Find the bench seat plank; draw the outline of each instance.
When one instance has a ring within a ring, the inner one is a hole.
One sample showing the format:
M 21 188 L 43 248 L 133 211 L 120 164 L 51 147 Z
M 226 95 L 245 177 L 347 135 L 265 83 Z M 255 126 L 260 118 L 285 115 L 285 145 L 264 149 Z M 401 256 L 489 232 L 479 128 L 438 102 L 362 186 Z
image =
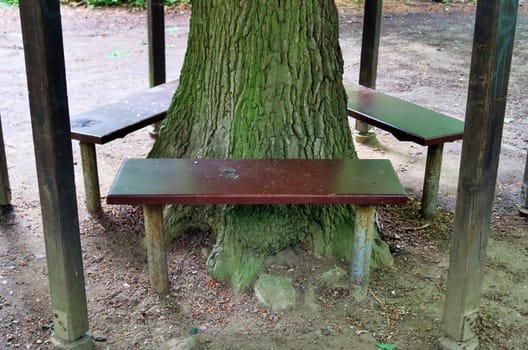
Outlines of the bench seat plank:
M 370 124 L 390 132 L 400 141 L 411 141 L 424 146 L 434 145 L 457 140 L 463 139 L 464 122 L 448 116 L 396 98 L 363 86 L 358 85 L 347 89 L 348 101 L 348 115 L 368 124 Z
M 84 143 L 104 144 L 117 138 L 124 137 L 129 133 L 136 130 L 162 120 L 165 116 L 172 99 L 172 97 L 178 85 L 178 80 L 156 86 L 116 102 L 104 105 L 80 114 L 71 117 L 71 138 Z
M 107 203 L 112 204 L 139 204 L 146 205 L 187 204 L 359 204 L 364 205 L 405 203 L 406 195 L 389 160 L 339 160 L 279 159 L 260 160 L 240 159 L 125 159 L 107 196 Z

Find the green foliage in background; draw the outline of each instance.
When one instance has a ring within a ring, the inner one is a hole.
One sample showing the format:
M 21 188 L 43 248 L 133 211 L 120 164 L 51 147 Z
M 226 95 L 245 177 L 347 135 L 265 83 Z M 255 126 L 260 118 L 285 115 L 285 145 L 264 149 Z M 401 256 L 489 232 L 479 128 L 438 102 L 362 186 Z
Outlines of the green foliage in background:
M 0 0 L 0 4 L 14 5 L 17 6 L 19 2 L 19 0 Z
M 85 0 L 88 6 L 93 7 L 104 7 L 108 6 L 127 5 L 135 7 L 146 7 L 146 0 Z M 172 6 L 182 4 L 189 4 L 191 0 L 165 0 L 165 5 Z M 79 2 L 74 0 L 69 0 L 65 2 Z
M 106 7 L 111 6 L 126 5 L 134 7 L 146 7 L 146 0 L 61 0 L 62 3 L 66 3 L 74 5 L 80 5 L 84 4 L 90 7 Z M 191 0 L 165 0 L 165 6 L 174 6 L 182 4 L 186 5 L 191 3 Z M 19 0 L 0 0 L 0 4 L 17 6 L 19 4 Z

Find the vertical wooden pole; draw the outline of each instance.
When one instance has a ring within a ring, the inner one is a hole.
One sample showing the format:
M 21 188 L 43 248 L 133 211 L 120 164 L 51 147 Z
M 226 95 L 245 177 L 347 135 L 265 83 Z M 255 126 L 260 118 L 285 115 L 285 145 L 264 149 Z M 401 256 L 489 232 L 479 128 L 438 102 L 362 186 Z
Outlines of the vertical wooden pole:
M 11 191 L 9 181 L 8 171 L 6 157 L 1 120 L 0 118 L 0 207 L 4 208 L 0 212 L 0 213 L 11 208 Z
M 164 234 L 163 223 L 163 206 L 159 205 L 144 205 L 143 208 L 145 224 L 145 238 L 147 249 L 148 261 L 148 265 L 151 285 L 155 292 L 161 295 L 167 295 L 169 291 L 169 285 Z
M 149 69 L 149 86 L 152 87 L 166 82 L 166 70 L 165 47 L 165 35 L 164 12 L 164 0 L 147 0 L 148 32 Z M 153 124 L 153 131 L 151 131 L 151 136 L 156 137 L 160 126 L 160 122 Z
M 43 224 L 54 327 L 54 333 L 51 339 L 56 348 L 65 349 L 91 349 L 92 343 L 88 334 L 88 320 L 78 219 L 69 118 L 59 0 L 21 0 L 19 5 L 23 38 L 35 155 Z
M 149 83 L 150 87 L 165 83 L 166 79 L 165 41 L 164 7 L 164 0 L 147 0 L 148 32 L 149 71 Z
M 378 58 L 379 44 L 381 25 L 382 0 L 366 0 L 364 6 L 364 16 L 362 36 L 362 42 L 360 66 L 359 79 L 359 84 L 375 89 L 376 85 Z
M 477 7 L 467 106 L 465 122 L 465 136 L 463 142 L 456 209 L 451 247 L 449 274 L 447 284 L 447 292 L 443 318 L 443 329 L 444 335 L 440 340 L 440 348 L 444 350 L 461 349 L 478 349 L 476 329 L 489 231 L 489 226 L 496 182 L 510 68 L 517 14 L 518 0 L 489 0 L 477 2 Z
M 357 206 L 356 210 L 354 240 L 352 259 L 351 276 L 351 287 L 353 296 L 358 300 L 365 298 L 368 292 L 369 279 L 372 248 L 372 244 L 374 224 L 375 208 L 374 206 Z
M 360 66 L 359 79 L 359 84 L 375 89 L 376 85 L 380 31 L 381 25 L 382 0 L 365 0 L 364 9 L 364 15 L 362 35 L 362 42 Z M 355 129 L 355 139 L 360 142 L 367 142 L 369 135 L 369 130 L 370 126 L 366 123 L 356 120 Z

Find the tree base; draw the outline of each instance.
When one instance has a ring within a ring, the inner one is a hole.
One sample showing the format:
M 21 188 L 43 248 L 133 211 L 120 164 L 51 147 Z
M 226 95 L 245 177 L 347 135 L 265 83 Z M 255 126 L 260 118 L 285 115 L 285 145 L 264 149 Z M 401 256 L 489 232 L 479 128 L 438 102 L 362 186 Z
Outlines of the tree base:
M 217 240 L 207 260 L 207 269 L 210 276 L 216 280 L 227 281 L 233 289 L 239 292 L 250 286 L 266 258 L 301 242 L 308 244 L 317 256 L 334 256 L 351 262 L 353 247 L 354 217 L 354 208 L 349 206 L 265 205 L 241 206 L 218 206 L 175 206 L 168 209 L 166 218 L 167 240 L 171 240 L 187 231 L 211 231 L 216 233 Z M 393 260 L 388 245 L 380 239 L 375 231 L 372 252 L 372 268 L 393 266 Z

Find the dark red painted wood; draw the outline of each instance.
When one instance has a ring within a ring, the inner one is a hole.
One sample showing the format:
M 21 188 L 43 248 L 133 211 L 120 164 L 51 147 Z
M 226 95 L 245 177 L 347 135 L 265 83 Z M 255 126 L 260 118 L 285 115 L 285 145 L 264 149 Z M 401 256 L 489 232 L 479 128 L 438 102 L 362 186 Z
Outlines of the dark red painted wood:
M 384 94 L 372 89 L 358 85 L 355 89 L 348 90 L 348 115 L 361 121 L 392 133 L 399 141 L 411 141 L 424 146 L 434 145 L 457 140 L 463 139 L 464 122 L 448 116 Z
M 104 105 L 72 117 L 71 118 L 71 138 L 86 143 L 104 144 L 117 138 L 123 137 L 132 132 L 156 122 L 160 121 L 164 118 L 178 84 L 177 80 L 150 88 L 144 91 L 130 96 L 117 102 Z
M 364 205 L 405 203 L 407 197 L 389 160 L 343 160 L 271 159 L 262 160 L 236 159 L 221 160 L 217 159 L 128 159 L 123 162 L 107 197 L 108 204 L 147 204 L 154 205 L 177 204 L 360 204 Z

